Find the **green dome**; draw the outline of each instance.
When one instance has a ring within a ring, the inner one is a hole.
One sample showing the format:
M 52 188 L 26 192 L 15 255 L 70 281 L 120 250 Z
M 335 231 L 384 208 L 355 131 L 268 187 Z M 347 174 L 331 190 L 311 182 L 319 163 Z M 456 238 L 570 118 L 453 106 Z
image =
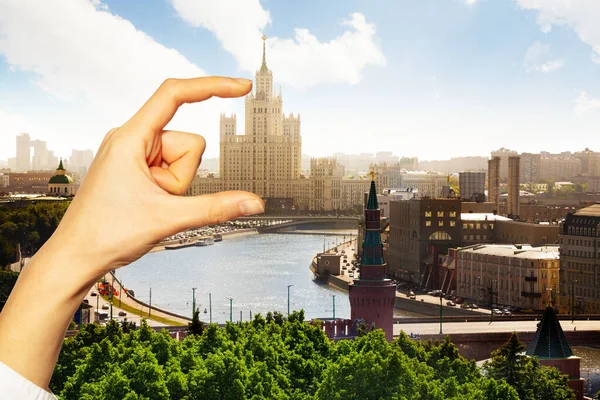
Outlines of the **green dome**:
M 72 184 L 73 180 L 70 176 L 66 175 L 56 175 L 49 179 L 49 184 Z

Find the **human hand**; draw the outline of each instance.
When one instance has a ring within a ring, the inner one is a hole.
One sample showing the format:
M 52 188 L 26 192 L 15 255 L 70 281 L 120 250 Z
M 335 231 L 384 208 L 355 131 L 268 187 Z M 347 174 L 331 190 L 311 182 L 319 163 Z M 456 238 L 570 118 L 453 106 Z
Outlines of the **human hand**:
M 69 272 L 79 275 L 79 281 L 92 283 L 108 271 L 128 264 L 145 254 L 164 238 L 186 229 L 223 222 L 241 216 L 264 212 L 264 204 L 258 195 L 241 191 L 232 191 L 192 197 L 181 197 L 193 180 L 205 148 L 205 141 L 201 136 L 189 133 L 163 130 L 182 104 L 203 101 L 213 96 L 225 98 L 243 96 L 251 90 L 252 82 L 246 79 L 236 79 L 221 77 L 207 77 L 191 79 L 170 79 L 164 82 L 140 110 L 124 125 L 109 132 L 105 137 L 83 182 L 50 242 L 67 243 L 88 266 Z

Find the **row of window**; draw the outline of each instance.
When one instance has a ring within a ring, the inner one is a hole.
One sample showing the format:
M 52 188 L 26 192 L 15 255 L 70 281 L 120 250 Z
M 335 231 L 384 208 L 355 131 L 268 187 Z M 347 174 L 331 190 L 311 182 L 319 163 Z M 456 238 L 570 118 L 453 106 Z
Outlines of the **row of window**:
M 429 227 L 432 226 L 432 221 L 430 220 L 426 220 L 425 222 L 425 226 Z M 445 226 L 443 220 L 439 220 L 437 225 L 438 227 L 442 227 Z M 451 227 L 455 227 L 456 225 L 456 221 L 449 221 L 449 226 Z
M 449 212 L 448 213 L 448 217 L 453 218 L 457 217 L 456 216 L 456 211 L 451 211 Z M 439 218 L 443 218 L 445 214 L 444 211 L 437 211 L 437 217 Z M 432 217 L 432 211 L 425 211 L 425 217 L 428 218 Z

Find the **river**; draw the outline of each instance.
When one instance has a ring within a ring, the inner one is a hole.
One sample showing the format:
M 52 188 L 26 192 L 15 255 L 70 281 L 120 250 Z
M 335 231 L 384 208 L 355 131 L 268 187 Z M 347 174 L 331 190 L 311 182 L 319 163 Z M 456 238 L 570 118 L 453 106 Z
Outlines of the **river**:
M 315 280 L 308 267 L 316 253 L 343 240 L 343 236 L 280 234 L 255 234 L 226 239 L 211 246 L 188 248 L 150 253 L 125 268 L 117 270 L 116 274 L 126 287 L 134 290 L 137 298 L 149 302 L 150 286 L 152 290 L 152 305 L 184 315 L 192 315 L 192 288 L 196 287 L 196 300 L 202 320 L 209 321 L 209 292 L 212 296 L 212 321 L 222 323 L 230 319 L 230 303 L 227 297 L 232 297 L 232 320 L 239 321 L 241 310 L 243 320 L 248 320 L 250 314 L 260 313 L 264 315 L 271 310 L 287 314 L 287 285 L 293 285 L 290 289 L 290 310 L 304 309 L 306 319 L 321 318 L 331 318 L 333 314 L 333 303 L 335 294 L 335 314 L 337 318 L 350 318 L 348 294 Z M 400 310 L 395 310 L 395 316 L 416 315 Z

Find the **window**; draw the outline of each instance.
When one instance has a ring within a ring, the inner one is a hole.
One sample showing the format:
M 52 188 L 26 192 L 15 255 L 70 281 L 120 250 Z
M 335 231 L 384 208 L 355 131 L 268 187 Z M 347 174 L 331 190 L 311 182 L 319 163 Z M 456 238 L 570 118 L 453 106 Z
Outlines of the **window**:
M 444 216 L 444 212 L 442 211 L 438 211 L 437 213 L 437 217 L 439 218 L 443 218 Z
M 431 217 L 432 215 L 431 211 L 425 211 L 425 217 Z
M 444 225 L 444 221 L 440 220 L 439 222 L 438 220 L 438 225 L 439 227 L 443 227 Z
M 449 213 L 449 217 L 454 218 L 456 217 L 456 212 L 454 211 L 450 211 Z
M 450 221 L 450 227 L 455 227 L 456 225 L 456 221 Z
M 431 220 L 426 220 L 425 224 L 427 227 L 431 226 Z

